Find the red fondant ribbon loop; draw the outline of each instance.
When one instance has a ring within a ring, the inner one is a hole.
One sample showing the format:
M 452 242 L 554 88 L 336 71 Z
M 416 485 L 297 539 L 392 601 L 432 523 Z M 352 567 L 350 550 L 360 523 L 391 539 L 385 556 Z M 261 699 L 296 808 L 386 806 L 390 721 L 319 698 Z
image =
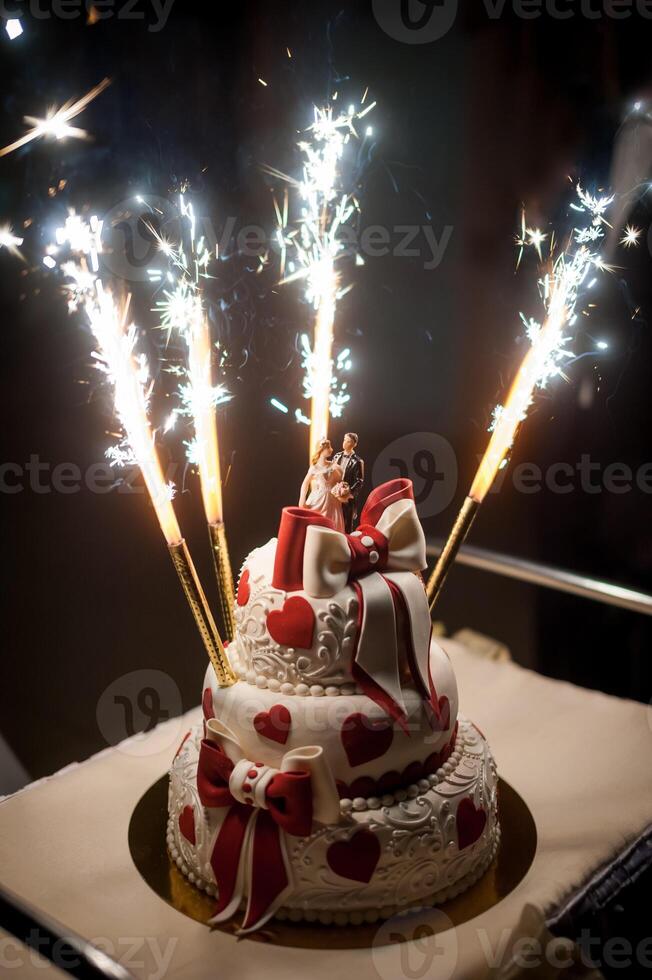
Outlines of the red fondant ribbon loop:
M 200 801 L 204 807 L 213 808 L 228 806 L 236 802 L 229 788 L 229 778 L 233 768 L 233 764 L 222 748 L 209 740 L 203 739 L 201 743 L 197 775 L 197 784 Z
M 333 529 L 334 525 L 331 521 L 309 508 L 288 507 L 283 509 L 279 528 L 272 582 L 273 587 L 287 592 L 298 591 L 303 588 L 303 561 L 306 533 L 309 526 L 314 525 Z
M 376 525 L 385 510 L 393 503 L 405 499 L 414 501 L 413 483 L 408 478 L 398 478 L 381 485 L 371 492 L 363 509 L 360 519 L 360 524 Z
M 310 834 L 312 823 L 312 793 L 311 778 L 308 772 L 279 772 L 274 775 L 267 788 L 266 794 L 269 811 L 277 825 L 290 834 L 294 836 L 304 837 Z

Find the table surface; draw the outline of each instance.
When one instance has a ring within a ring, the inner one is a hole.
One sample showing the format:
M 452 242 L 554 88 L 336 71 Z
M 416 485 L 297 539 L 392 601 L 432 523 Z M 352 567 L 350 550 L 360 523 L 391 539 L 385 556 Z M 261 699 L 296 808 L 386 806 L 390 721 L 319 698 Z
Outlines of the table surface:
M 0 803 L 0 865 L 5 886 L 105 949 L 141 980 L 198 980 L 219 975 L 220 980 L 259 978 L 264 969 L 265 980 L 284 980 L 293 975 L 329 980 L 340 971 L 359 980 L 380 980 L 432 976 L 436 961 L 437 977 L 482 980 L 498 960 L 504 965 L 513 939 L 542 926 L 544 916 L 555 911 L 603 866 L 619 855 L 652 824 L 652 779 L 649 765 L 652 719 L 649 707 L 547 679 L 513 664 L 485 660 L 454 641 L 445 641 L 458 677 L 462 712 L 476 722 L 490 740 L 501 774 L 526 801 L 537 825 L 538 845 L 533 865 L 522 883 L 498 905 L 455 930 L 407 945 L 383 945 L 383 927 L 372 950 L 305 950 L 264 944 L 212 931 L 172 909 L 150 890 L 132 863 L 126 834 L 132 813 L 143 792 L 165 773 L 182 735 L 201 717 L 198 709 L 37 783 Z M 0 931 L 0 962 L 22 967 L 13 974 L 22 978 L 61 976 L 2 938 Z M 418 921 L 409 919 L 395 927 L 418 931 Z

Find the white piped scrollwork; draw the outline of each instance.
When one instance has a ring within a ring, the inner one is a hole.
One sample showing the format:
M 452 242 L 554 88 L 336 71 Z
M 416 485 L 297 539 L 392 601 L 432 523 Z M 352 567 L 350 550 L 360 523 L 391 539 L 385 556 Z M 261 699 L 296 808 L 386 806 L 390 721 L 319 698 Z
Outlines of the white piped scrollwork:
M 354 595 L 344 596 L 341 602 L 312 600 L 316 615 L 315 642 L 310 650 L 297 650 L 277 644 L 267 631 L 267 615 L 273 610 L 282 608 L 286 599 L 286 593 L 271 586 L 261 576 L 251 581 L 251 594 L 246 606 L 236 608 L 236 635 L 231 653 L 239 673 L 246 680 L 252 675 L 265 677 L 283 684 L 334 685 L 351 684 L 350 663 L 357 630 L 358 602 Z
M 456 764 L 437 783 L 413 798 L 374 810 L 355 814 L 343 811 L 338 823 L 314 826 L 314 831 L 308 838 L 293 838 L 289 856 L 293 871 L 294 891 L 287 901 L 288 910 L 316 910 L 354 916 L 371 909 L 384 910 L 405 908 L 433 896 L 454 895 L 478 878 L 494 856 L 499 838 L 497 814 L 496 768 L 486 742 L 465 719 L 461 724 L 463 748 Z M 169 847 L 181 870 L 207 891 L 215 886 L 209 862 L 216 829 L 217 811 L 203 810 L 199 804 L 194 781 L 201 730 L 187 741 L 171 769 Z M 380 844 L 378 862 L 369 883 L 353 881 L 334 871 L 328 860 L 329 847 L 339 842 L 349 842 L 361 829 L 374 835 Z M 461 799 L 470 798 L 487 813 L 486 825 L 476 841 L 460 851 L 456 816 Z M 186 805 L 194 805 L 197 821 L 197 843 L 194 848 L 179 833 L 178 816 Z

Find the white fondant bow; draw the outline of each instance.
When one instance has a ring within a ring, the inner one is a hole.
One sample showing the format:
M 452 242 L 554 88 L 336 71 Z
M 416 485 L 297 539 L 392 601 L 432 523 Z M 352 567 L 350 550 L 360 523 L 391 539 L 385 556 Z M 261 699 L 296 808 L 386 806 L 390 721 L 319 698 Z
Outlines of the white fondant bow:
M 307 528 L 303 562 L 303 585 L 307 595 L 323 598 L 333 596 L 343 589 L 349 580 L 375 571 L 410 572 L 421 571 L 427 567 L 425 538 L 413 499 L 400 499 L 386 507 L 374 527 L 364 525 L 350 536 L 326 527 L 312 525 Z

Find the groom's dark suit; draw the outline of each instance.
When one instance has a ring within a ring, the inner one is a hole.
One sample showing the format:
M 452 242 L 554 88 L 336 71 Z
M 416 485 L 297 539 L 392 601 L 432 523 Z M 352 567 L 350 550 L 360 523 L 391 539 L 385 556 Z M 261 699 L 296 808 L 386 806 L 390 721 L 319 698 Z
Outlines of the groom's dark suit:
M 342 480 L 348 484 L 353 495 L 353 499 L 343 504 L 343 513 L 346 533 L 351 533 L 358 519 L 358 501 L 364 481 L 364 461 L 354 451 L 349 457 L 342 451 L 334 455 L 333 460 L 343 471 Z

